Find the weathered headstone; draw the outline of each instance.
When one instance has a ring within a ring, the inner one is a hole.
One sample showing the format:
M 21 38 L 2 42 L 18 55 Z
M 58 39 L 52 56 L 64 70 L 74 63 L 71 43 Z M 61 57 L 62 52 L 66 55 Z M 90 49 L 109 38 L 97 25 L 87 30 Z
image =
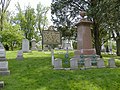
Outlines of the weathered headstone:
M 100 68 L 104 68 L 105 67 L 104 62 L 104 60 L 100 58 L 98 58 L 97 61 L 97 67 Z
M 1 42 L 0 43 L 0 62 L 2 60 L 6 60 L 6 53 L 4 48 Z
M 68 48 L 69 50 L 73 50 L 72 40 L 67 40 L 69 39 L 65 40 L 62 40 L 62 48 L 64 49 Z
M 16 59 L 19 60 L 23 60 L 23 51 L 21 50 L 19 50 L 17 54 L 17 55 Z
M 78 69 L 78 59 L 77 58 L 73 58 L 71 59 L 70 60 L 70 68 L 73 69 Z
M 115 62 L 116 61 L 112 58 L 108 60 L 108 66 L 111 68 L 115 68 L 116 67 Z
M 85 61 L 84 65 L 85 64 L 84 66 L 87 68 L 90 68 L 91 66 L 91 59 L 90 58 L 86 58 Z
M 4 81 L 0 81 L 0 88 L 3 88 L 4 86 Z
M 31 42 L 32 46 L 31 50 L 37 50 L 36 43 L 36 39 L 32 39 Z
M 30 52 L 29 47 L 29 40 L 27 39 L 23 39 L 22 42 L 22 51 L 25 52 Z
M 62 59 L 58 58 L 57 57 L 54 61 L 54 69 L 62 69 Z
M 10 73 L 10 71 L 8 69 L 8 61 L 3 61 L 1 62 L 0 63 L 0 75 L 4 75 L 2 76 L 6 75 L 9 75 Z

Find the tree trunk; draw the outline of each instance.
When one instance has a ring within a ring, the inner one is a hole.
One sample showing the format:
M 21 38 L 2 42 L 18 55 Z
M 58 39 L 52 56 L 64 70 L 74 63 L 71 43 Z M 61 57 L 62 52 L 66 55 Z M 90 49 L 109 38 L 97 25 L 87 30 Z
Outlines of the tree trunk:
M 99 36 L 100 35 L 99 30 L 99 24 L 98 26 L 94 20 L 93 25 L 93 30 L 94 34 L 93 32 L 94 36 L 94 43 L 96 51 L 96 53 L 98 56 L 99 54 L 101 58 L 101 44 Z
M 116 44 L 117 52 L 116 51 L 117 56 L 120 56 L 120 38 L 116 40 Z

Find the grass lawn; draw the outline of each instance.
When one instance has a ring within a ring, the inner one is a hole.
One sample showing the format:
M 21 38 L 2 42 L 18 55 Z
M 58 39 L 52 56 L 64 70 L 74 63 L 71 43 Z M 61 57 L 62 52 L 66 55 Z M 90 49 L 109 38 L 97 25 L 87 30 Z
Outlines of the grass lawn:
M 107 60 L 111 57 L 117 58 L 116 59 L 116 66 L 117 64 L 118 68 L 109 68 L 97 69 L 79 70 L 53 70 L 53 68 L 51 65 L 51 56 L 50 52 L 46 52 L 46 54 L 43 52 L 39 52 L 35 51 L 31 53 L 24 53 L 24 60 L 15 60 L 17 53 L 17 51 L 7 51 L 6 53 L 9 64 L 10 75 L 8 76 L 0 76 L 0 80 L 3 80 L 5 83 L 5 87 L 2 89 L 0 89 L 1 90 L 120 90 L 120 67 L 119 69 L 120 63 L 120 57 L 108 55 L 103 55 L 103 57 L 105 60 L 107 66 Z M 63 53 L 57 54 L 60 52 L 58 51 L 55 52 L 55 57 L 57 58 L 61 58 L 65 61 L 64 57 L 65 53 Z M 73 54 L 71 51 L 70 55 L 70 59 L 73 55 Z M 67 67 L 65 64 L 63 65 Z

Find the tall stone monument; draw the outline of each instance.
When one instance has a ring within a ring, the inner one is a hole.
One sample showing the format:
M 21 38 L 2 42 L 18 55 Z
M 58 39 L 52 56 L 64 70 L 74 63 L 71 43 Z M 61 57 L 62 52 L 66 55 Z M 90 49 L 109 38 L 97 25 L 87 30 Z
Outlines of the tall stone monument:
M 27 39 L 23 39 L 22 42 L 22 51 L 25 52 L 30 52 L 29 47 L 29 40 Z
M 80 14 L 82 18 L 79 23 L 76 24 L 77 28 L 77 50 L 75 50 L 74 54 L 76 55 L 72 58 L 76 58 L 78 59 L 77 63 L 80 64 L 84 64 L 85 67 L 91 67 L 91 65 L 97 65 L 97 60 L 99 57 L 99 55 L 96 55 L 96 52 L 94 48 L 93 49 L 92 40 L 91 31 L 90 27 L 92 24 L 92 22 L 87 20 L 87 19 L 84 18 L 84 17 L 86 13 L 83 11 L 81 11 Z M 100 65 L 102 65 L 101 63 Z
M 76 23 L 77 29 L 77 50 L 75 52 L 75 56 L 83 54 L 81 55 L 91 55 L 96 54 L 96 52 L 94 48 L 93 50 L 92 43 L 92 38 L 91 33 L 90 26 L 92 23 L 92 22 L 87 20 L 84 18 L 85 14 L 85 12 L 84 11 L 80 12 L 81 17 L 82 17 L 81 21 L 77 24 Z

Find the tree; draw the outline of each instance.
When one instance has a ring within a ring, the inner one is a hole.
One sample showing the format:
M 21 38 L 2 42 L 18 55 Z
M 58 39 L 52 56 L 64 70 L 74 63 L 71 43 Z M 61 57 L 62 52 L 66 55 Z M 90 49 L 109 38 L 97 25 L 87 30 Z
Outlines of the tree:
M 1 0 L 0 3 L 0 28 L 1 32 L 3 29 L 4 21 L 5 17 L 4 17 L 6 12 L 11 0 Z
M 11 50 L 14 50 L 14 45 L 18 46 L 22 44 L 21 43 L 23 36 L 23 32 L 21 32 L 20 27 L 19 25 L 14 25 L 14 26 L 9 23 L 3 23 L 5 24 L 4 27 L 3 31 L 0 32 L 2 37 L 2 41 L 6 49 L 6 46 L 10 47 Z
M 20 24 L 21 29 L 24 33 L 25 38 L 27 38 L 30 42 L 32 38 L 33 38 L 35 30 L 35 16 L 36 18 L 35 13 L 33 7 L 32 9 L 30 5 L 27 6 L 26 10 L 24 10 L 22 11 L 20 6 L 19 3 L 18 3 L 16 7 L 17 7 L 18 11 L 18 12 L 15 18 L 14 19 L 15 24 Z
M 44 7 L 43 4 L 42 6 L 40 2 L 38 5 L 37 3 L 37 7 L 36 12 L 37 10 L 36 19 L 36 25 L 37 33 L 39 33 L 42 37 L 42 31 L 46 29 L 48 24 L 48 20 L 46 16 L 47 12 L 49 11 L 49 7 Z M 42 44 L 42 51 L 43 49 L 43 42 Z
M 92 30 L 93 34 L 92 32 L 94 46 L 96 50 L 96 53 L 101 56 L 101 50 L 102 40 L 107 39 L 103 37 L 103 33 L 106 34 L 107 34 L 107 31 L 103 27 L 104 23 L 108 23 L 106 22 L 109 17 L 106 17 L 106 15 L 110 12 L 108 9 L 112 3 L 111 1 L 105 0 L 64 0 L 66 1 L 62 0 L 53 0 L 52 6 L 51 8 L 52 12 L 50 13 L 52 13 L 52 17 L 53 21 L 57 27 L 62 26 L 65 24 L 70 27 L 74 25 L 79 19 L 80 17 L 78 16 L 80 11 L 86 11 L 87 13 L 88 18 L 87 16 L 87 18 L 93 22 Z M 116 7 L 116 5 L 112 6 L 115 7 Z M 108 13 L 106 13 L 107 11 Z

